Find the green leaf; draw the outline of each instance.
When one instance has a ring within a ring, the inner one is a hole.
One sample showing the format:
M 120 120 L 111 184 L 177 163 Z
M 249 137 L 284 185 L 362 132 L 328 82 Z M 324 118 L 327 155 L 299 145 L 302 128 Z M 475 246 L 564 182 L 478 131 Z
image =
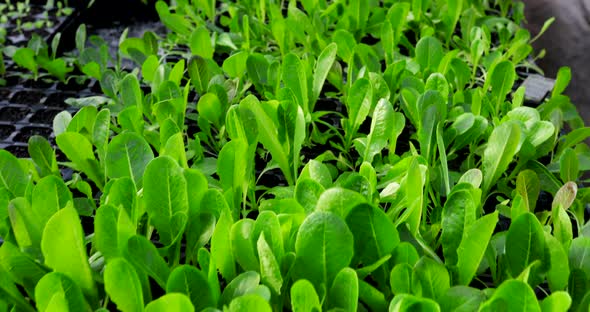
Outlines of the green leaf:
M 49 271 L 39 264 L 32 258 L 23 252 L 15 245 L 6 241 L 0 247 L 0 266 L 3 270 L 2 273 L 15 282 L 24 287 L 29 294 L 34 294 L 34 289 L 39 280 Z
M 209 32 L 206 27 L 202 26 L 192 32 L 191 36 L 189 40 L 189 44 L 192 55 L 197 55 L 203 58 L 208 59 L 212 59 L 214 52 L 214 48 L 211 43 L 211 40 Z
M 193 266 L 186 265 L 181 265 L 172 271 L 167 282 L 166 289 L 166 293 L 182 293 L 189 297 L 196 311 L 200 311 L 206 308 L 216 306 L 216 302 L 209 284 L 208 283 L 207 275 Z
M 333 187 L 323 192 L 317 201 L 316 210 L 323 211 L 328 211 L 336 214 L 342 218 L 346 218 L 350 211 L 356 206 L 367 201 L 366 198 L 357 192 L 347 189 L 339 187 Z
M 210 79 L 211 79 L 212 73 L 210 70 L 206 60 L 199 56 L 193 56 L 190 60 L 188 64 L 188 73 L 192 84 L 195 88 L 196 92 L 200 94 L 205 94 L 207 90 Z
M 56 212 L 48 221 L 43 231 L 41 246 L 46 265 L 50 267 L 56 272 L 63 273 L 74 281 L 80 288 L 85 295 L 92 303 L 97 302 L 98 296 L 98 292 L 92 275 L 92 271 L 89 264 L 84 241 L 84 233 L 76 210 L 71 205 Z
M 150 161 L 145 170 L 144 177 L 144 191 L 143 199 L 145 209 L 150 217 L 151 221 L 158 231 L 162 243 L 166 245 L 172 244 L 178 240 L 183 232 L 187 221 L 188 207 L 186 178 L 184 177 L 182 168 L 172 158 L 165 156 L 161 156 Z
M 267 301 L 259 295 L 253 294 L 249 294 L 237 298 L 232 301 L 229 306 L 229 312 L 253 311 L 268 312 L 272 311 L 271 307 Z
M 55 212 L 66 207 L 69 202 L 73 203 L 73 199 L 72 194 L 62 179 L 52 175 L 44 178 L 39 181 L 33 190 L 31 208 L 40 220 L 43 227 Z
M 490 75 L 492 91 L 492 96 L 496 99 L 495 110 L 495 114 L 498 115 L 507 95 L 512 89 L 516 78 L 516 74 L 515 70 L 514 65 L 511 61 L 502 61 L 495 66 L 492 70 Z
M 19 66 L 27 69 L 33 73 L 36 78 L 38 71 L 38 67 L 37 63 L 35 59 L 35 52 L 32 48 L 24 47 L 16 50 L 16 51 L 12 57 L 15 63 Z
M 307 217 L 298 231 L 295 245 L 296 255 L 295 265 L 293 269 L 293 274 L 296 279 L 303 278 L 310 280 L 321 297 L 326 294 L 328 288 L 332 283 L 337 273 L 343 268 L 349 265 L 353 255 L 353 248 L 354 242 L 352 234 L 342 219 L 339 218 L 336 214 L 328 212 L 316 211 Z
M 570 82 L 572 77 L 571 70 L 569 67 L 561 67 L 558 72 L 557 75 L 554 87 L 551 94 L 551 98 L 553 98 L 563 93 Z
M 153 153 L 151 148 L 144 138 L 137 134 L 132 132 L 126 132 L 114 137 L 108 145 L 107 157 L 106 161 L 107 167 L 107 173 L 110 178 L 130 177 L 135 183 L 138 189 L 142 187 L 144 172 L 148 164 L 154 157 Z
M 165 311 L 186 312 L 194 312 L 195 309 L 190 300 L 186 295 L 178 293 L 170 293 L 172 294 L 167 294 L 149 303 L 145 308 L 145 312 L 161 312 Z
M 313 76 L 312 93 L 310 109 L 310 113 L 314 111 L 314 107 L 313 106 L 319 97 L 323 87 L 326 79 L 333 65 L 335 60 L 338 47 L 336 43 L 332 42 L 324 48 L 318 57 L 314 70 Z
M 246 192 L 248 185 L 247 175 L 246 171 L 247 167 L 247 159 L 243 156 L 247 154 L 248 147 L 245 141 L 241 139 L 237 140 L 233 140 L 224 145 L 219 154 L 217 161 L 217 173 L 224 191 L 233 191 L 234 202 L 232 206 L 234 213 L 234 217 L 237 217 L 240 209 L 240 204 L 242 200 L 242 194 Z
M 56 303 L 54 298 L 57 294 L 63 296 L 62 304 L 65 300 L 65 305 L 69 311 L 92 311 L 92 309 L 84 298 L 79 286 L 70 278 L 66 275 L 58 272 L 52 272 L 45 275 L 37 284 L 35 290 L 35 298 L 37 309 L 40 311 L 56 311 L 51 309 L 54 308 Z
M 406 263 L 399 263 L 391 270 L 390 275 L 390 286 L 393 294 L 398 295 L 406 293 L 412 293 L 412 287 L 413 282 L 412 279 L 413 267 Z
M 264 104 L 260 103 L 256 97 L 252 95 L 249 95 L 240 102 L 240 106 L 251 111 L 255 117 L 258 125 L 259 140 L 271 154 L 274 161 L 278 163 L 289 185 L 294 185 L 294 178 L 292 173 L 288 156 L 283 149 L 283 147 L 277 136 L 278 130 L 276 125 L 271 116 L 265 111 Z
M 232 216 L 228 208 L 221 210 L 221 215 L 215 227 L 211 241 L 211 255 L 215 262 L 220 273 L 226 280 L 230 280 L 234 278 L 236 274 L 235 263 L 232 252 L 230 231 L 233 224 Z
M 246 271 L 255 271 L 259 270 L 260 266 L 252 243 L 253 239 L 252 235 L 255 222 L 251 219 L 242 219 L 235 223 L 234 223 L 231 229 L 231 245 L 234 257 L 237 263 Z
M 387 311 L 387 302 L 383 293 L 378 290 L 363 280 L 359 280 L 359 295 L 360 301 L 364 303 L 368 308 L 369 311 L 375 311 L 379 312 L 383 311 Z
M 359 291 L 358 279 L 357 274 L 352 268 L 343 268 L 336 276 L 328 294 L 328 308 L 333 309 L 341 309 L 344 311 L 351 311 L 349 312 L 357 311 Z
M 74 132 L 64 132 L 56 137 L 57 144 L 63 153 L 75 164 L 78 169 L 87 175 L 90 180 L 92 180 L 100 189 L 104 184 L 104 176 L 99 164 L 95 157 L 91 143 L 86 137 L 81 134 Z
M 545 241 L 542 227 L 536 217 L 531 213 L 524 213 L 511 223 L 506 238 L 506 256 L 509 268 L 512 276 L 517 276 L 528 266 L 536 260 L 544 261 L 544 255 Z
M 348 114 L 347 126 L 350 138 L 352 138 L 366 118 L 370 112 L 372 100 L 372 87 L 370 81 L 364 77 L 355 81 L 350 90 L 346 101 Z
M 436 301 L 426 298 L 422 298 L 408 294 L 402 294 L 394 297 L 389 306 L 389 312 L 404 311 L 424 311 L 441 312 L 440 308 Z
M 303 179 L 299 179 L 295 188 L 295 197 L 300 205 L 304 208 L 307 213 L 311 213 L 316 207 L 320 207 L 316 204 L 324 191 L 324 187 L 316 181 L 309 178 L 305 178 Z
M 260 261 L 260 270 L 263 283 L 269 287 L 274 293 L 280 295 L 281 293 L 281 288 L 283 284 L 283 280 L 280 269 L 279 264 L 282 259 L 277 259 L 268 243 L 266 242 L 264 233 L 261 233 L 258 239 L 257 244 L 257 249 Z
M 462 312 L 477 311 L 481 303 L 485 301 L 486 297 L 481 290 L 465 286 L 455 286 L 448 289 L 446 293 L 438 300 L 442 311 L 449 311 Z
M 248 271 L 239 275 L 232 280 L 225 288 L 219 302 L 218 306 L 221 307 L 229 305 L 232 300 L 239 297 L 249 293 L 253 293 L 260 282 L 260 276 L 257 272 L 253 271 Z
M 332 185 L 332 176 L 329 169 L 327 165 L 317 160 L 312 159 L 305 165 L 298 177 L 298 182 L 304 179 L 310 179 L 315 181 L 322 185 L 325 189 Z
M 105 290 L 112 300 L 116 303 L 119 310 L 132 312 L 136 311 L 139 312 L 143 311 L 143 294 L 140 280 L 134 267 L 122 258 L 117 258 L 108 262 L 105 268 L 104 276 L 105 286 Z
M 415 266 L 412 277 L 412 283 L 420 286 L 422 296 L 436 300 L 438 298 L 444 294 L 450 287 L 450 276 L 445 266 L 427 257 L 422 257 Z
M 460 244 L 457 249 L 458 259 L 457 265 L 459 273 L 459 284 L 468 285 L 471 281 L 480 265 L 489 243 L 498 220 L 498 212 L 496 211 L 477 220 L 468 227 L 464 233 Z
M 264 86 L 269 83 L 268 77 L 269 61 L 265 58 L 263 54 L 257 53 L 251 53 L 246 61 L 246 65 L 247 71 L 248 76 L 259 92 L 264 92 Z
M 568 285 L 568 278 L 570 274 L 568 256 L 562 245 L 557 239 L 545 231 L 544 235 L 547 248 L 549 253 L 550 267 L 547 273 L 547 280 L 551 291 L 555 292 L 559 290 L 564 290 Z
M 488 140 L 487 146 L 483 155 L 483 165 L 484 183 L 483 192 L 485 196 L 500 177 L 507 169 L 509 165 L 520 148 L 520 144 L 521 130 L 519 126 L 516 122 L 504 122 L 494 129 Z M 511 138 L 510 140 L 506 140 L 506 138 Z
M 416 52 L 416 60 L 420 66 L 420 67 L 423 72 L 427 70 L 435 70 L 438 66 L 444 56 L 443 52 L 443 48 L 441 42 L 437 39 L 433 37 L 428 36 L 420 39 L 416 45 L 415 54 Z
M 321 306 L 320 301 L 316 292 L 313 286 L 309 281 L 304 279 L 300 279 L 294 283 L 290 290 L 291 298 L 291 304 L 293 312 L 303 312 L 314 311 L 314 309 L 317 311 L 321 311 Z
M 499 311 L 499 310 L 511 312 L 522 311 L 542 311 L 537 300 L 534 292 L 527 283 L 517 280 L 507 280 L 500 285 L 489 300 L 482 304 L 479 311 Z
M 160 255 L 156 248 L 147 238 L 138 235 L 134 235 L 127 241 L 127 249 L 129 256 L 129 260 L 136 266 L 140 268 L 151 277 L 162 289 L 166 289 L 166 282 L 170 274 L 170 271 L 166 262 Z
M 37 135 L 33 135 L 28 142 L 28 151 L 30 156 L 38 167 L 41 178 L 42 177 L 53 174 L 57 174 L 58 172 L 57 162 L 56 158 L 55 151 L 51 146 L 49 142 L 44 137 Z
M 563 291 L 554 292 L 543 300 L 540 305 L 543 312 L 564 312 L 568 311 L 572 304 L 572 300 L 570 296 L 567 292 Z
M 418 98 L 418 108 L 421 113 L 418 128 L 418 140 L 420 144 L 420 153 L 430 162 L 434 156 L 436 143 L 436 131 L 437 125 L 445 120 L 446 116 L 446 102 L 439 92 L 437 91 L 428 90 Z
M 353 50 L 357 43 L 354 37 L 355 36 L 345 29 L 338 29 L 333 33 L 332 37 L 332 41 L 337 44 L 337 55 L 343 60 L 347 63 L 349 63 L 353 54 Z
M 0 190 L 6 190 L 10 196 L 10 199 L 17 197 L 23 196 L 29 180 L 25 172 L 21 166 L 17 158 L 7 151 L 3 149 L 0 152 Z
M 551 216 L 553 224 L 553 235 L 564 248 L 568 248 L 573 238 L 572 223 L 568 214 L 561 204 L 558 204 L 553 207 L 551 212 Z
M 43 227 L 44 223 L 31 208 L 27 200 L 21 196 L 10 201 L 8 205 L 8 216 L 10 219 L 10 223 L 14 237 L 20 248 L 36 256 L 40 256 L 40 250 Z
M 586 260 L 589 255 L 590 257 L 590 238 L 580 236 L 573 240 L 570 246 L 568 255 L 570 267 L 572 269 L 580 269 L 585 272 L 586 276 L 590 276 L 590 262 Z
M 222 67 L 223 71 L 230 77 L 235 78 L 241 78 L 244 74 L 246 70 L 246 62 L 249 54 L 245 51 L 240 51 L 232 55 L 224 60 Z
M 363 154 L 363 160 L 371 163 L 375 155 L 381 153 L 382 149 L 385 148 L 393 130 L 393 122 L 394 115 L 393 106 L 385 99 L 380 99 L 377 104 L 374 110 L 371 122 L 370 134 L 367 137 L 365 150 Z
M 354 264 L 359 262 L 366 266 L 375 262 L 381 258 L 391 253 L 399 242 L 399 235 L 392 221 L 388 218 L 383 210 L 374 207 L 368 204 L 360 204 L 353 208 L 346 217 L 346 221 L 354 237 L 354 254 L 356 255 Z M 373 277 L 381 284 L 385 284 L 389 273 L 389 266 L 385 263 L 377 272 L 373 272 Z
M 523 199 L 528 211 L 534 212 L 535 210 L 536 203 L 540 193 L 541 187 L 539 179 L 537 175 L 534 171 L 530 170 L 524 170 L 518 173 L 516 184 L 516 191 L 521 195 Z
M 566 148 L 562 154 L 559 159 L 560 169 L 560 177 L 563 182 L 566 183 L 570 181 L 577 181 L 579 174 L 579 162 L 578 157 L 575 151 L 571 148 Z
M 286 88 L 289 88 L 293 93 L 297 101 L 297 105 L 301 107 L 305 115 L 311 113 L 309 104 L 307 76 L 302 62 L 295 54 L 289 53 L 284 58 L 282 66 L 282 79 Z
M 442 230 L 441 239 L 445 261 L 447 264 L 452 265 L 456 264 L 458 260 L 458 249 L 463 239 L 464 235 L 476 219 L 476 211 L 479 204 L 474 197 L 475 193 L 473 188 L 465 188 L 453 191 L 446 201 L 442 211 Z
M 554 157 L 560 157 L 563 152 L 568 148 L 572 147 L 590 137 L 590 127 L 583 127 L 571 131 L 560 140 L 557 150 Z

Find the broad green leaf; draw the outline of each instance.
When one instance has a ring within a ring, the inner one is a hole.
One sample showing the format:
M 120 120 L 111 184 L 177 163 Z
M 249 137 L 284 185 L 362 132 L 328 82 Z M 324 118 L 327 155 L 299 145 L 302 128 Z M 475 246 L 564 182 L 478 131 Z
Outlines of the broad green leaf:
M 248 76 L 259 92 L 264 91 L 263 87 L 269 83 L 268 78 L 268 69 L 270 65 L 268 60 L 262 54 L 258 53 L 251 53 L 248 57 L 246 64 L 247 72 Z
M 17 243 L 21 249 L 36 256 L 40 256 L 41 252 L 42 230 L 43 232 L 44 223 L 36 213 L 31 208 L 27 200 L 21 196 L 12 200 L 8 204 L 8 215 L 10 222 L 12 232 Z
M 349 136 L 353 136 L 355 134 L 370 112 L 372 100 L 372 87 L 370 81 L 364 77 L 355 81 L 351 88 L 346 102 L 348 114 L 347 124 L 349 129 Z
M 257 252 L 257 242 L 259 237 L 264 233 L 265 237 L 265 240 L 271 248 L 274 255 L 279 263 L 285 254 L 282 235 L 280 219 L 278 218 L 277 214 L 272 211 L 261 211 L 257 218 L 252 233 L 252 244 Z
M 232 300 L 246 294 L 254 292 L 256 288 L 260 282 L 260 276 L 257 272 L 253 271 L 247 271 L 242 273 L 233 279 L 225 288 L 220 298 L 218 306 L 221 307 L 229 305 Z
M 345 218 L 353 208 L 359 204 L 366 202 L 366 198 L 357 192 L 339 187 L 333 187 L 323 192 L 317 202 L 316 206 L 316 210 L 333 212 L 343 218 Z
M 337 55 L 343 60 L 347 63 L 349 63 L 353 54 L 353 50 L 357 43 L 354 37 L 355 36 L 345 29 L 338 29 L 333 33 L 332 38 L 333 42 L 337 43 Z
M 236 53 L 225 59 L 222 66 L 223 70 L 229 77 L 236 78 L 241 78 L 244 74 L 246 70 L 246 61 L 248 57 L 248 53 L 245 51 L 241 51 Z
M 15 245 L 6 241 L 0 247 L 0 266 L 3 270 L 2 274 L 5 274 L 15 282 L 23 286 L 29 294 L 34 294 L 34 289 L 39 280 L 48 272 L 45 268 L 41 267 L 34 259 L 24 253 Z
M 223 108 L 221 103 L 218 97 L 213 93 L 206 93 L 200 97 L 197 103 L 197 110 L 200 116 L 206 119 L 209 123 L 213 124 L 216 128 L 220 128 L 222 120 Z
M 145 308 L 145 312 L 173 312 L 171 311 L 180 312 L 194 312 L 195 309 L 190 300 L 186 295 L 178 293 L 170 293 L 172 294 L 167 294 L 149 303 Z
M 314 180 L 310 178 L 306 178 L 302 179 L 299 179 L 295 188 L 295 197 L 300 205 L 304 208 L 307 213 L 312 213 L 317 206 L 318 208 L 317 203 L 321 195 L 324 191 L 324 187 L 320 184 Z
M 132 132 L 126 132 L 114 137 L 108 145 L 106 164 L 107 164 L 107 173 L 110 178 L 130 177 L 135 183 L 138 189 L 142 187 L 144 173 L 147 165 L 154 157 L 153 153 L 151 148 L 144 138 L 137 134 Z
M 572 147 L 590 137 L 590 127 L 583 127 L 571 131 L 560 140 L 557 150 L 554 157 L 560 157 L 563 152 L 568 148 Z
M 412 279 L 413 267 L 407 263 L 399 263 L 391 270 L 390 275 L 390 284 L 391 290 L 393 294 L 398 295 L 406 293 L 408 294 L 412 293 L 412 287 L 413 282 Z
M 486 298 L 485 294 L 481 290 L 465 286 L 456 286 L 449 288 L 445 294 L 439 298 L 438 302 L 439 302 L 442 311 L 449 311 L 462 312 L 477 311 L 482 302 L 484 302 Z
M 206 308 L 216 306 L 216 301 L 213 295 L 205 273 L 192 266 L 186 265 L 181 265 L 172 271 L 167 282 L 166 289 L 167 293 L 182 293 L 189 297 L 196 311 L 200 311 Z
M 237 298 L 232 301 L 229 306 L 229 312 L 254 311 L 267 312 L 271 312 L 272 310 L 270 305 L 265 299 L 258 295 L 254 294 L 248 294 Z
M 387 311 L 388 304 L 383 293 L 378 290 L 368 283 L 363 280 L 359 280 L 359 298 L 361 302 L 362 302 L 367 306 L 369 311 L 373 311 L 382 312 Z
M 483 192 L 485 196 L 500 177 L 507 169 L 509 165 L 520 148 L 520 144 L 521 130 L 518 124 L 514 122 L 504 122 L 494 129 L 488 140 L 487 146 L 483 155 L 483 167 L 484 181 Z M 510 140 L 506 140 L 506 138 L 510 138 Z
M 393 223 L 382 210 L 374 207 L 368 204 L 359 204 L 350 211 L 346 218 L 346 221 L 354 237 L 354 253 L 356 256 L 352 264 L 361 263 L 366 266 L 375 262 L 381 258 L 391 253 L 399 242 L 399 235 Z M 386 284 L 386 280 L 390 270 L 389 265 L 385 264 L 379 269 L 372 274 L 379 284 Z
M 41 221 L 43 228 L 52 215 L 60 209 L 65 208 L 70 201 L 73 205 L 73 199 L 72 194 L 62 179 L 52 175 L 39 180 L 32 193 L 32 202 L 31 207 L 34 212 Z
M 183 170 L 172 158 L 165 156 L 161 156 L 150 161 L 145 170 L 144 177 L 143 200 L 144 206 L 152 222 L 158 231 L 162 244 L 169 245 L 176 241 L 182 233 L 186 224 L 188 211 L 187 190 L 186 180 L 183 174 Z
M 407 203 L 407 209 L 398 220 L 398 224 L 396 226 L 403 220 L 408 224 L 410 231 L 415 235 L 419 229 L 423 211 L 423 203 L 424 199 L 423 188 L 424 184 L 419 164 L 417 158 L 413 158 L 411 162 L 408 171 L 405 184 Z
M 134 235 L 127 241 L 127 251 L 129 256 L 129 260 L 137 267 L 141 268 L 146 273 L 163 289 L 165 289 L 168 278 L 170 274 L 170 271 L 166 262 L 160 255 L 157 249 L 148 239 L 143 236 L 138 235 Z
M 128 74 L 124 76 L 120 83 L 120 92 L 124 107 L 136 106 L 142 113 L 143 101 L 143 97 L 137 77 L 133 74 Z
M 246 271 L 255 271 L 259 270 L 259 263 L 252 243 L 253 239 L 252 234 L 255 222 L 251 219 L 242 219 L 232 225 L 231 232 L 231 245 L 234 257 L 237 263 Z
M 526 213 L 521 215 L 515 220 L 512 221 L 506 237 L 506 257 L 511 274 L 516 277 L 528 266 L 536 260 L 544 261 L 544 257 L 545 241 L 542 227 L 536 217 L 531 213 Z
M 422 257 L 415 266 L 412 277 L 412 283 L 420 286 L 419 288 L 422 296 L 427 298 L 436 299 L 443 295 L 450 287 L 450 276 L 445 266 L 427 257 Z
M 21 67 L 25 68 L 32 71 L 36 78 L 38 71 L 38 65 L 35 59 L 35 52 L 33 49 L 26 47 L 21 48 L 17 49 L 12 58 L 17 65 Z
M 442 229 L 441 240 L 446 264 L 455 265 L 458 260 L 458 249 L 463 239 L 465 233 L 476 219 L 477 202 L 474 197 L 473 188 L 466 188 L 457 190 L 452 192 L 446 201 L 442 211 Z
M 0 190 L 6 190 L 10 196 L 10 199 L 17 197 L 23 196 L 29 180 L 25 172 L 19 163 L 18 159 L 6 150 L 2 149 L 0 152 Z
M 479 311 L 497 311 L 499 310 L 512 312 L 521 311 L 533 312 L 542 311 L 537 300 L 534 292 L 527 283 L 517 280 L 512 279 L 504 282 L 498 287 L 490 299 L 482 304 Z
M 558 72 L 557 75 L 554 87 L 553 88 L 551 96 L 552 98 L 562 94 L 563 93 L 570 82 L 572 77 L 571 70 L 569 67 L 561 67 Z
M 283 279 L 281 275 L 279 264 L 282 259 L 277 259 L 268 243 L 266 242 L 264 233 L 261 233 L 258 239 L 257 244 L 257 248 L 258 254 L 260 261 L 260 270 L 261 274 L 262 282 L 266 285 L 276 294 L 281 295 L 281 288 L 283 284 Z
M 497 116 L 500 112 L 501 106 L 504 102 L 507 94 L 511 91 L 515 81 L 516 75 L 515 69 L 513 63 L 509 61 L 502 61 L 493 68 L 489 77 L 492 90 L 492 96 L 496 99 L 495 108 L 495 113 Z
M 39 171 L 41 177 L 58 173 L 57 161 L 56 159 L 55 150 L 51 146 L 49 142 L 44 137 L 37 135 L 33 135 L 28 142 L 28 151 L 30 156 L 38 167 Z
M 530 170 L 524 170 L 518 173 L 516 184 L 516 190 L 522 197 L 526 206 L 528 211 L 533 212 L 535 211 L 536 203 L 540 193 L 541 187 L 539 179 L 537 175 L 534 171 Z
M 188 73 L 192 84 L 195 88 L 196 92 L 200 94 L 204 94 L 207 91 L 208 85 L 212 75 L 206 60 L 198 55 L 193 57 L 189 60 L 188 67 Z
M 540 305 L 542 312 L 564 312 L 568 311 L 572 304 L 572 300 L 570 296 L 567 292 L 563 291 L 554 292 L 543 300 Z
M 317 160 L 312 159 L 305 165 L 298 177 L 298 182 L 304 179 L 311 179 L 321 184 L 325 188 L 329 188 L 332 184 L 332 177 L 329 169 L 327 165 Z
M 116 304 L 118 309 L 126 312 L 143 311 L 143 294 L 140 280 L 134 267 L 123 258 L 117 258 L 108 262 L 105 268 L 104 277 L 105 285 L 105 289 L 107 293 Z
M 290 290 L 291 300 L 291 305 L 293 312 L 307 312 L 316 310 L 321 312 L 321 306 L 320 301 L 316 292 L 313 286 L 309 281 L 304 279 L 300 279 L 294 283 Z
M 332 42 L 324 48 L 318 57 L 314 70 L 313 76 L 312 93 L 310 109 L 310 113 L 314 111 L 313 106 L 319 97 L 323 87 L 326 79 L 332 67 L 335 60 L 338 47 L 336 43 Z
M 547 273 L 547 280 L 551 291 L 555 292 L 559 290 L 564 290 L 568 284 L 568 278 L 570 274 L 568 256 L 562 245 L 557 239 L 545 231 L 544 236 L 550 259 L 550 267 Z
M 443 52 L 443 48 L 441 42 L 437 39 L 433 37 L 427 36 L 429 37 L 424 37 L 419 40 L 416 46 L 415 52 L 416 54 L 416 60 L 420 66 L 420 67 L 423 72 L 427 70 L 435 70 L 438 66 L 444 55 Z
M 586 276 L 590 276 L 590 262 L 586 260 L 589 255 L 590 257 L 590 238 L 586 237 L 578 237 L 572 241 L 569 250 L 569 255 L 568 255 L 570 267 L 572 269 L 580 269 L 585 272 Z
M 64 300 L 69 311 L 92 311 L 91 307 L 85 299 L 79 286 L 70 278 L 66 275 L 58 272 L 52 272 L 45 275 L 37 284 L 35 290 L 35 298 L 37 309 L 40 311 L 56 311 L 51 308 L 55 307 L 54 296 L 60 294 L 64 297 Z
M 302 108 L 305 115 L 309 114 L 311 113 L 309 104 L 308 91 L 308 85 L 306 73 L 304 66 L 300 59 L 295 54 L 289 53 L 284 58 L 282 66 L 282 79 L 286 88 L 291 89 L 297 101 L 298 106 Z
M 357 311 L 359 289 L 357 273 L 352 268 L 343 268 L 336 276 L 328 294 L 328 308 L 335 309 L 333 308 L 341 309 L 344 311 L 348 311 L 352 312 Z
M 233 193 L 234 201 L 232 207 L 234 212 L 233 216 L 237 217 L 242 199 L 242 193 L 246 191 L 248 182 L 247 177 L 246 179 L 247 160 L 244 156 L 247 152 L 248 146 L 244 140 L 238 139 L 240 140 L 233 140 L 224 145 L 219 154 L 217 161 L 217 173 L 224 191 L 232 191 Z
M 371 121 L 371 129 L 366 141 L 366 147 L 363 154 L 363 160 L 371 163 L 375 155 L 381 153 L 382 149 L 387 146 L 387 142 L 392 132 L 394 112 L 393 107 L 386 99 L 380 99 L 375 108 L 373 114 Z
M 353 255 L 353 248 L 354 242 L 353 237 L 345 222 L 333 213 L 320 211 L 316 211 L 307 217 L 299 229 L 295 243 L 296 255 L 295 265 L 293 273 L 294 278 L 304 278 L 310 280 L 320 295 L 321 296 L 325 295 L 329 286 L 333 281 L 337 273 L 343 268 L 349 265 Z
M 471 281 L 477 270 L 487 248 L 498 220 L 498 211 L 484 216 L 477 220 L 468 227 L 463 234 L 463 237 L 457 250 L 458 260 L 457 265 L 459 273 L 459 284 L 468 285 Z
M 44 229 L 41 243 L 41 247 L 45 260 L 45 264 L 57 272 L 63 273 L 70 278 L 77 284 L 88 299 L 93 303 L 97 301 L 98 297 L 98 293 L 89 263 L 84 242 L 84 233 L 76 210 L 71 205 L 56 212 L 48 221 Z
M 215 262 L 220 273 L 226 280 L 230 280 L 234 278 L 236 274 L 235 261 L 232 253 L 231 238 L 231 228 L 233 224 L 231 213 L 228 209 L 223 209 L 214 230 L 211 241 L 211 255 Z
M 211 40 L 209 32 L 206 27 L 202 26 L 192 32 L 191 36 L 189 40 L 189 44 L 192 55 L 197 55 L 203 58 L 208 59 L 212 59 L 214 52 L 214 48 L 211 43 Z
M 249 95 L 240 102 L 240 105 L 246 109 L 251 111 L 255 117 L 258 125 L 259 140 L 271 154 L 274 161 L 278 163 L 289 185 L 293 185 L 295 181 L 291 171 L 288 155 L 284 150 L 282 145 L 277 136 L 278 130 L 272 118 L 265 110 L 264 105 L 269 105 L 266 103 L 260 103 L 256 97 L 252 95 Z
M 402 294 L 394 297 L 389 306 L 389 312 L 408 311 L 424 311 L 441 312 L 440 307 L 436 301 L 427 298 L 423 298 L 419 297 L 409 294 Z
M 104 181 L 104 176 L 99 164 L 95 157 L 92 146 L 88 139 L 81 134 L 74 132 L 64 132 L 56 137 L 57 144 L 67 157 L 75 164 L 78 169 L 87 175 L 89 179 L 93 181 L 99 188 L 102 188 Z
M 558 204 L 553 207 L 551 212 L 551 216 L 553 225 L 553 235 L 562 245 L 566 250 L 568 249 L 573 237 L 572 223 L 568 214 L 561 204 Z
M 578 157 L 576 153 L 573 149 L 569 148 L 562 153 L 559 159 L 560 169 L 560 177 L 563 182 L 566 183 L 570 181 L 577 181 L 579 174 L 579 162 Z

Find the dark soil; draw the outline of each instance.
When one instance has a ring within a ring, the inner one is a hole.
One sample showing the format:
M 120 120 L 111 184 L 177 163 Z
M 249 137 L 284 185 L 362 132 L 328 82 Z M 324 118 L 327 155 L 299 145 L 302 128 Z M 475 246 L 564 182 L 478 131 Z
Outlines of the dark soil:
M 34 135 L 39 135 L 43 137 L 48 138 L 52 133 L 52 129 L 47 127 L 41 127 L 29 126 L 27 127 L 23 127 L 13 139 L 16 142 L 27 143 L 30 137 Z
M 31 111 L 31 109 L 26 107 L 18 106 L 6 106 L 0 108 L 0 121 L 17 122 L 23 120 Z
M 10 136 L 16 129 L 14 126 L 10 125 L 0 125 L 0 140 L 5 140 L 9 138 Z
M 55 116 L 62 111 L 64 110 L 61 109 L 41 109 L 33 114 L 33 115 L 30 119 L 30 123 L 35 123 L 51 125 Z

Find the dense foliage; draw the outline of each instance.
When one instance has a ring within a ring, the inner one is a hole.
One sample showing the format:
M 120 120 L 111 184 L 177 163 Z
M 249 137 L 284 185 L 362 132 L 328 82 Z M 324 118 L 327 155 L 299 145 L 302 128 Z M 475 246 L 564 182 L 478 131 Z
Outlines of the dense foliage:
M 358 311 L 587 311 L 590 304 L 590 230 L 586 208 L 590 194 L 580 177 L 590 166 L 590 149 L 582 142 L 590 135 L 564 91 L 571 77 L 568 67 L 561 70 L 551 94 L 538 106 L 529 106 L 522 80 L 534 70 L 530 33 L 522 28 L 523 4 L 506 0 L 324 1 L 178 0 L 172 5 L 159 1 L 154 5 L 168 33 L 163 37 L 147 31 L 142 38 L 121 37 L 118 55 L 109 55 L 104 41 L 87 35 L 83 26 L 77 30 L 76 52 L 60 58 L 39 38 L 27 47 L 12 50 L 15 63 L 32 71 L 34 79 L 51 75 L 61 80 L 99 79 L 104 96 L 67 100 L 81 109 L 73 116 L 65 110 L 52 123 L 58 149 L 68 160 L 60 162 L 48 139 L 36 135 L 29 142 L 29 158 L 19 158 L 0 150 L 0 305 L 0 311 L 89 311 L 117 309 L 123 311 Z M 129 72 L 120 65 L 124 57 L 138 66 Z

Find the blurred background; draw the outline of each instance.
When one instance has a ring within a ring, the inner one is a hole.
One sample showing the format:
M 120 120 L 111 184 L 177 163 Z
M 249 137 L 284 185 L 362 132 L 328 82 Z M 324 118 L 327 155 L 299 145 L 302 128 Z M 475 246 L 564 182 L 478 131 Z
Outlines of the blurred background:
M 569 66 L 572 70 L 572 80 L 565 93 L 570 96 L 572 101 L 577 107 L 586 125 L 590 127 L 590 0 L 522 0 L 525 4 L 525 15 L 528 23 L 527 25 L 533 37 L 539 32 L 544 22 L 551 17 L 557 18 L 552 26 L 533 45 L 537 53 L 542 49 L 546 50 L 546 56 L 537 62 L 544 71 L 546 76 L 554 78 L 559 68 L 563 66 Z

